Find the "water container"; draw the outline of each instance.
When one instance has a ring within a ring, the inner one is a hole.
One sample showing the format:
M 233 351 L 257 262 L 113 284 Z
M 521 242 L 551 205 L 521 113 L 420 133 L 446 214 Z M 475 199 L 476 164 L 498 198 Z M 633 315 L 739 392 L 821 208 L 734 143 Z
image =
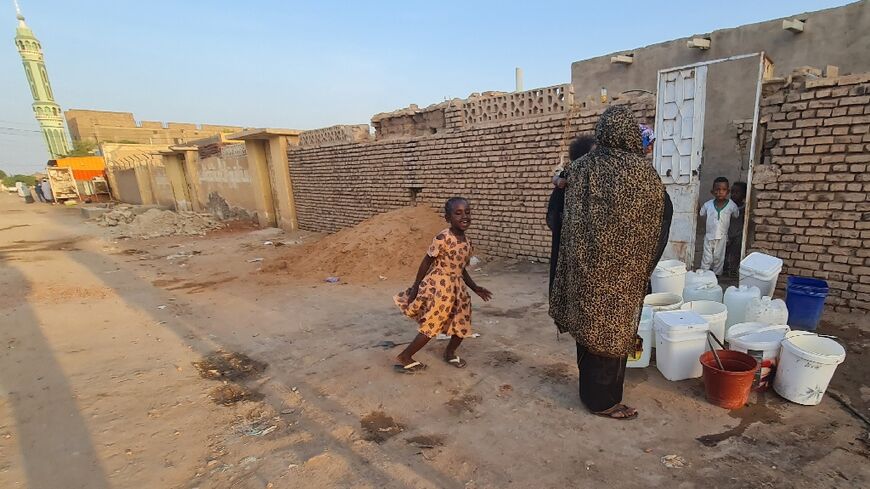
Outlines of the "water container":
M 724 298 L 724 303 L 728 310 L 728 316 L 726 322 L 726 337 L 727 335 L 727 329 L 732 325 L 739 323 L 745 322 L 745 316 L 746 308 L 752 298 L 760 298 L 761 294 L 758 287 L 752 286 L 741 285 L 738 287 L 731 286 L 725 291 Z
M 702 300 L 698 301 L 686 302 L 681 306 L 681 310 L 689 310 L 697 313 L 709 323 L 709 331 L 713 333 L 719 341 L 724 343 L 725 339 L 725 327 L 728 310 L 725 305 L 720 302 Z
M 825 300 L 829 290 L 827 281 L 818 279 L 790 276 L 787 280 L 785 303 L 789 311 L 789 324 L 793 329 L 813 331 L 817 328 L 823 312 Z
M 723 299 L 723 292 L 721 287 L 716 283 L 703 283 L 701 284 L 686 285 L 683 292 L 683 298 L 684 302 L 688 302 L 700 300 L 713 301 L 722 303 Z
M 695 271 L 691 271 L 686 274 L 685 284 L 685 288 L 693 286 L 709 284 L 718 284 L 718 279 L 713 271 L 709 270 L 697 270 Z
M 795 403 L 806 405 L 815 405 L 819 404 L 838 365 L 844 361 L 846 352 L 844 348 L 834 340 L 816 335 L 815 333 L 802 331 L 792 331 L 786 335 L 783 341 L 776 375 L 774 379 L 774 390 L 783 397 Z
M 644 300 L 644 306 L 651 306 L 654 314 L 661 311 L 678 310 L 683 303 L 682 297 L 678 294 L 670 293 L 654 293 L 646 296 Z M 654 348 L 656 344 L 656 339 L 655 328 L 653 328 L 652 335 L 652 344 Z
M 676 310 L 678 311 L 665 311 L 656 313 L 653 320 L 656 333 L 656 366 L 665 378 L 674 381 L 700 377 L 702 373 L 702 366 L 698 359 L 705 350 L 707 333 L 709 326 L 706 320 L 693 311 Z
M 685 263 L 678 260 L 666 260 L 658 262 L 651 276 L 651 288 L 653 293 L 673 293 L 681 296 L 685 285 L 685 280 L 687 272 Z
M 759 298 L 754 298 L 750 300 L 746 308 L 745 319 L 748 322 L 760 322 L 772 325 L 783 325 L 788 323 L 789 312 L 784 301 L 780 299 L 772 299 L 767 296 Z
M 740 268 L 740 285 L 746 285 L 758 287 L 762 295 L 773 296 L 780 271 L 781 271 L 783 263 L 781 259 L 773 256 L 757 252 L 753 252 L 741 261 Z
M 653 310 L 651 306 L 644 306 L 642 312 L 637 334 L 641 337 L 642 341 L 641 349 L 628 356 L 627 368 L 644 368 L 648 366 L 650 362 L 651 352 L 653 348 L 652 321 L 653 323 Z
M 732 338 L 743 335 L 759 331 L 760 330 L 771 326 L 767 324 L 758 322 L 744 322 L 742 323 L 735 324 L 727 328 L 726 336 L 725 338 L 726 346 L 730 348 L 730 342 Z
M 766 390 L 769 386 L 774 374 L 781 348 L 781 344 L 785 336 L 791 329 L 786 325 L 765 326 L 752 331 L 746 331 L 739 334 L 734 334 L 735 325 L 730 331 L 729 346 L 731 350 L 745 352 L 757 360 L 758 366 L 753 383 L 753 390 Z M 746 324 L 760 324 L 758 323 L 742 323 Z

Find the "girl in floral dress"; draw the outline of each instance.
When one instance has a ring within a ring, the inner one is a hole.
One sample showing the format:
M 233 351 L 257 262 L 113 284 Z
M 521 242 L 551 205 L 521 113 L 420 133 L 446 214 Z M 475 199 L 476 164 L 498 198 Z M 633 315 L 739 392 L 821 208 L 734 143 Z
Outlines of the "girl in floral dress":
M 465 233 L 471 222 L 471 209 L 467 200 L 461 197 L 453 197 L 445 203 L 445 219 L 451 226 L 436 235 L 421 263 L 415 281 L 409 289 L 398 294 L 393 300 L 403 313 L 419 323 L 419 332 L 412 342 L 397 357 L 396 371 L 402 373 L 413 373 L 426 369 L 425 365 L 411 358 L 431 339 L 440 333 L 452 336 L 444 352 L 444 361 L 458 368 L 463 368 L 468 364 L 455 353 L 463 339 L 471 334 L 471 299 L 465 285 L 485 301 L 489 301 L 493 295 L 488 290 L 477 285 L 471 278 L 466 269 L 472 255 L 472 246 Z

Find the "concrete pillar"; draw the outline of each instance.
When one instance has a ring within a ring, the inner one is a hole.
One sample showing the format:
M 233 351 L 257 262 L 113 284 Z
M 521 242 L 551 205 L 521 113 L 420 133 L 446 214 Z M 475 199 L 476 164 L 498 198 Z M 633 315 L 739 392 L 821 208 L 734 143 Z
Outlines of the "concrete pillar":
M 287 152 L 290 139 L 298 140 L 301 131 L 289 129 L 270 129 L 251 129 L 230 135 L 228 139 L 245 141 L 248 164 L 256 197 L 258 220 L 261 227 L 276 226 L 289 231 L 298 229 L 298 224 Z
M 185 175 L 181 155 L 173 151 L 160 152 L 163 159 L 164 166 L 172 189 L 176 210 L 180 211 L 184 210 L 189 211 L 193 209 L 187 181 Z
M 152 182 L 148 160 L 142 162 L 138 162 L 134 168 L 136 178 L 139 191 L 143 205 L 148 205 L 155 204 L 156 202 L 152 185 Z
M 277 226 L 285 230 L 289 231 L 298 229 L 298 224 L 292 185 L 292 181 L 289 170 L 289 163 L 287 153 L 288 142 L 286 136 L 276 135 L 266 140 L 266 156 L 270 173 L 275 206 L 277 210 Z
M 171 148 L 179 153 L 183 164 L 190 197 L 193 210 L 200 213 L 206 206 L 208 198 L 202 194 L 202 189 L 199 174 L 199 153 L 197 148 L 185 147 L 183 148 Z
M 277 227 L 277 218 L 271 184 L 271 180 L 267 158 L 265 141 L 258 139 L 245 139 L 247 159 L 256 201 L 258 224 L 262 227 Z

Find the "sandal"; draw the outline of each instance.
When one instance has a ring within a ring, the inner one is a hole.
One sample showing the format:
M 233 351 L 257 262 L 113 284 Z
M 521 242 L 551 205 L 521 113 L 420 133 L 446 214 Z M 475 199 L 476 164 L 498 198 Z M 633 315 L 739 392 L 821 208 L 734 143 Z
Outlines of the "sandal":
M 445 362 L 452 365 L 457 368 L 464 368 L 467 366 L 467 362 L 459 357 L 460 356 L 456 356 L 450 359 L 444 358 Z
M 598 412 L 593 412 L 595 415 L 621 421 L 625 421 L 634 419 L 638 417 L 638 412 L 629 407 L 622 404 L 617 404 L 609 409 Z
M 415 361 L 407 365 L 395 364 L 393 367 L 395 372 L 405 374 L 413 374 L 427 369 L 427 366 L 417 361 Z

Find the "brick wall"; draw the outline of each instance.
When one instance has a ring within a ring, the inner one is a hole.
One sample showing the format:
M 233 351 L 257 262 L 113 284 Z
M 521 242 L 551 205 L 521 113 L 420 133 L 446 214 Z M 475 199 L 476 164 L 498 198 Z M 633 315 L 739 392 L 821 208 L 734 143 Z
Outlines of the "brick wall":
M 426 136 L 332 145 L 325 147 L 290 147 L 288 155 L 299 224 L 302 229 L 329 232 L 353 225 L 375 214 L 414 204 L 440 208 L 448 197 L 459 195 L 471 199 L 475 220 L 471 234 L 478 249 L 491 256 L 545 259 L 549 257 L 550 235 L 545 223 L 546 204 L 552 187 L 551 182 L 553 171 L 567 152 L 567 142 L 578 134 L 592 132 L 602 109 L 559 113 L 479 124 L 463 120 L 461 104 L 449 106 L 445 112 L 447 126 L 444 132 Z M 640 122 L 653 123 L 654 102 L 650 97 L 630 101 Z
M 826 279 L 831 289 L 827 304 L 838 310 L 870 311 L 870 192 L 870 74 L 827 78 L 797 78 L 780 83 L 769 91 L 762 104 L 762 117 L 768 122 L 764 151 L 764 164 L 757 168 L 754 184 L 757 200 L 754 214 L 755 234 L 752 248 L 768 252 L 784 259 L 783 282 L 785 275 L 796 275 Z

